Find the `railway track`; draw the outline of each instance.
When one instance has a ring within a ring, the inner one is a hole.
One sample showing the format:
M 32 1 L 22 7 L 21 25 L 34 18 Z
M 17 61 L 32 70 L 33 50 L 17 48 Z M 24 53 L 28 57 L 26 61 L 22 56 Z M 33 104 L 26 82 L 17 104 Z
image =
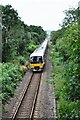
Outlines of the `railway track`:
M 15 107 L 15 111 L 14 109 L 11 117 L 10 115 L 10 120 L 15 120 L 23 118 L 24 120 L 24 118 L 27 119 L 27 118 L 30 119 L 28 118 L 32 119 L 34 115 L 35 107 L 38 94 L 39 90 L 40 83 L 41 79 L 41 73 L 36 73 L 32 74 L 30 81 L 27 87 L 24 88 L 24 91 L 20 98 L 20 101 L 18 103 L 16 109 Z

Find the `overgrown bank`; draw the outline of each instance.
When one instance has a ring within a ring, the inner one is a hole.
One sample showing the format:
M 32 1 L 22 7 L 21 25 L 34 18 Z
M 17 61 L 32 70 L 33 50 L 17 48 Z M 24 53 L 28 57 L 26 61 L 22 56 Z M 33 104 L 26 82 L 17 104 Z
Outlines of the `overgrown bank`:
M 80 12 L 79 8 L 75 9 L 70 9 L 67 11 L 66 12 L 66 16 L 63 21 L 62 29 L 58 30 L 59 31 L 54 31 L 51 33 L 52 47 L 51 57 L 53 65 L 53 77 L 55 85 L 55 90 L 56 98 L 58 102 L 57 103 L 58 119 L 61 120 L 79 120 L 80 118 L 80 64 L 80 46 L 79 42 L 80 42 L 79 30 L 80 26 L 79 17 Z

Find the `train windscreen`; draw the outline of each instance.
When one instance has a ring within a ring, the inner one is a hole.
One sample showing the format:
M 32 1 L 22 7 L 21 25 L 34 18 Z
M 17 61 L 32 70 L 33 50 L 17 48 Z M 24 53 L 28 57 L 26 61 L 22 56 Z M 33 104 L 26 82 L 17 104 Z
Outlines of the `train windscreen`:
M 33 56 L 35 57 L 31 57 L 31 62 L 32 64 L 37 63 L 43 63 L 42 56 Z

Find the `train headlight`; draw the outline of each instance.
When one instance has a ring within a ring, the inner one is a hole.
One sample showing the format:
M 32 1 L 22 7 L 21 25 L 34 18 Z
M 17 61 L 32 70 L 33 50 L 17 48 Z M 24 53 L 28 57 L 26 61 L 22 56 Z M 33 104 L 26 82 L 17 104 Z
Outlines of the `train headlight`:
M 30 68 L 34 68 L 33 64 L 30 64 Z
M 40 66 L 40 68 L 43 68 L 43 66 Z

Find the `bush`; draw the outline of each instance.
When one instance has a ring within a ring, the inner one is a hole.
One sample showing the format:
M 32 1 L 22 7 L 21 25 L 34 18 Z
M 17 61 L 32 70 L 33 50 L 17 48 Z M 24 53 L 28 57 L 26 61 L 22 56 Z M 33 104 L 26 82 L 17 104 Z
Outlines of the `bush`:
M 21 65 L 25 65 L 25 61 L 26 62 L 24 57 L 22 56 L 20 56 L 19 59 L 19 61 Z
M 3 104 L 6 104 L 4 103 L 8 102 L 9 98 L 13 96 L 14 95 L 14 91 L 16 87 L 20 81 L 24 73 L 21 71 L 20 72 L 20 68 L 19 65 L 17 65 L 9 63 L 3 63 L 2 66 L 2 80 L 1 79 L 0 82 L 2 81 L 2 91 L 1 95 L 0 95 L 2 99 Z
M 64 101 L 59 102 L 61 103 L 59 109 L 60 107 L 59 112 L 59 117 L 58 115 L 59 120 L 79 120 L 80 118 L 80 108 L 79 110 L 80 106 L 80 102 L 78 101 L 74 102 Z

